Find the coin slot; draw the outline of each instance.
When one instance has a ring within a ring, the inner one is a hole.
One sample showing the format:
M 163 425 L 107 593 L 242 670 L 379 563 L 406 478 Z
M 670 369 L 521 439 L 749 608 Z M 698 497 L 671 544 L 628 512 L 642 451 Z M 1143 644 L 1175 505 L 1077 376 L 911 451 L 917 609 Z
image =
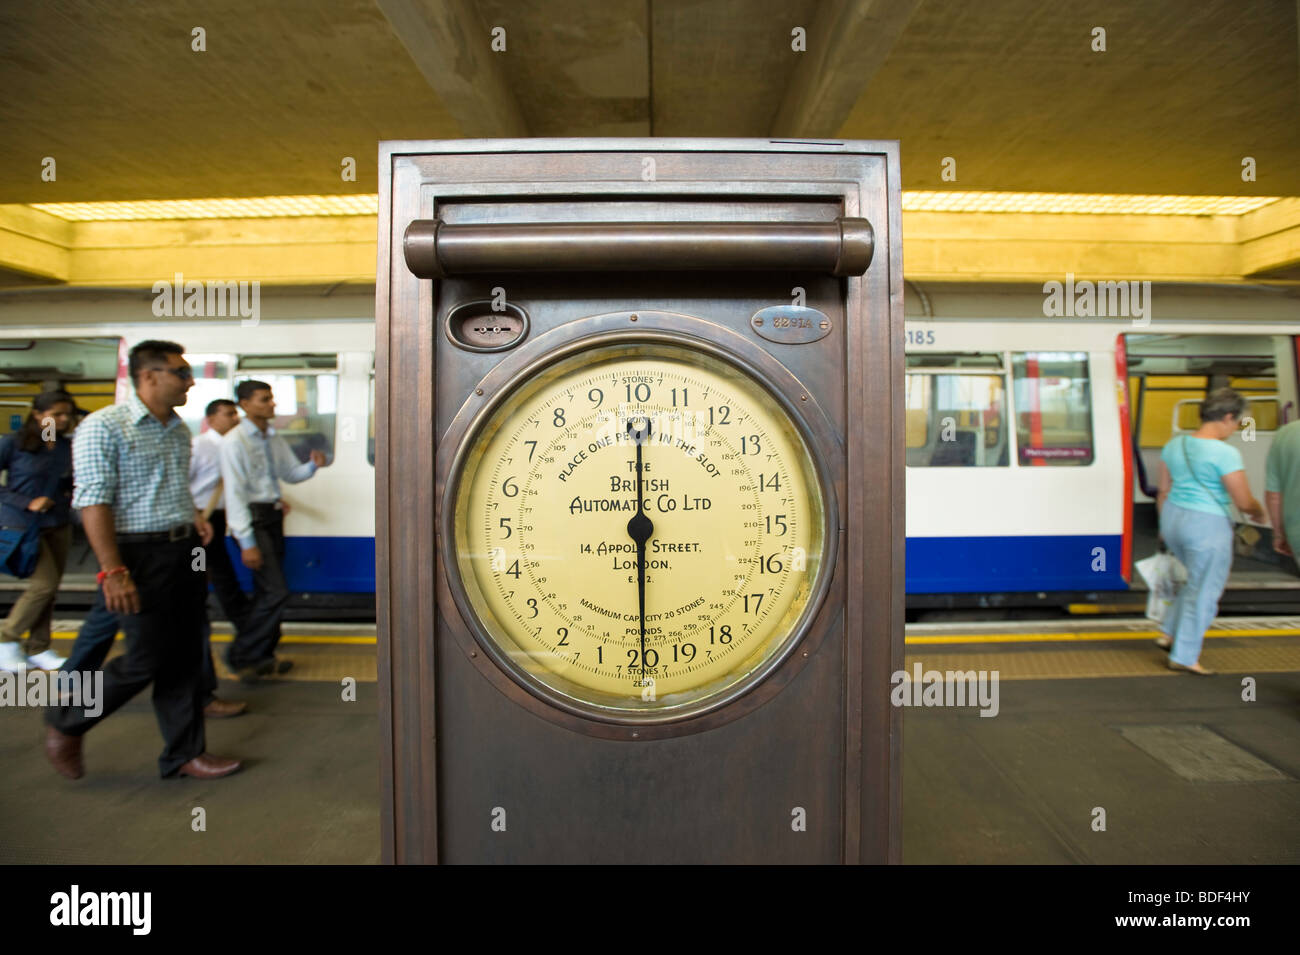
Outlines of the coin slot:
M 479 352 L 493 352 L 508 349 L 520 343 L 527 334 L 529 322 L 526 312 L 518 306 L 506 303 L 482 301 L 462 304 L 451 311 L 447 319 L 447 337 L 454 344 L 464 349 Z

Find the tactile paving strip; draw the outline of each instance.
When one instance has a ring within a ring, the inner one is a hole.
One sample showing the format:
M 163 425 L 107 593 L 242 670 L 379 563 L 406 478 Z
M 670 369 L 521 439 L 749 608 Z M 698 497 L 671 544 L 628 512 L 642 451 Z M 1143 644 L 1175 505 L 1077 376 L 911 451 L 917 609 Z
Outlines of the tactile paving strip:
M 1000 679 L 1059 679 L 1154 676 L 1188 676 L 1166 668 L 1167 656 L 1153 645 L 1154 632 L 1134 631 L 1122 634 L 1124 646 L 1092 645 L 1057 649 L 1035 647 L 1015 640 L 1008 632 L 1015 625 L 1003 623 L 1003 634 L 986 633 L 982 642 L 988 648 L 955 653 L 933 652 L 917 649 L 905 655 L 908 675 L 917 661 L 928 671 L 998 670 Z M 1279 624 L 1300 622 L 1294 618 L 1272 618 L 1264 629 L 1268 638 L 1260 639 L 1260 621 L 1236 620 L 1215 622 L 1201 658 L 1203 665 L 1223 673 L 1243 673 L 1300 671 L 1300 638 L 1284 632 Z M 332 636 L 329 643 L 313 643 L 311 636 L 286 637 L 279 647 L 279 655 L 294 660 L 294 667 L 288 674 L 262 678 L 266 681 L 339 682 L 350 676 L 360 683 L 377 683 L 377 657 L 372 637 Z M 212 641 L 220 679 L 235 679 L 221 659 L 230 636 L 214 632 Z M 74 632 L 56 632 L 55 651 L 67 655 Z M 1053 635 L 1072 642 L 1087 638 L 1086 634 Z M 1120 633 L 1096 634 L 1094 639 L 1114 640 Z M 111 655 L 121 653 L 125 644 L 119 638 Z M 997 643 L 1009 644 L 1005 647 L 988 646 Z
M 955 653 L 910 653 L 906 655 L 906 667 L 910 675 L 914 664 L 919 662 L 925 670 L 952 671 L 997 670 L 1001 679 L 1056 679 L 1153 676 L 1165 675 L 1192 678 L 1191 674 L 1168 670 L 1166 655 L 1156 647 L 1137 647 L 1023 651 L 994 651 Z M 1288 672 L 1300 670 L 1300 643 L 1288 641 L 1288 646 L 1272 642 L 1242 647 L 1223 647 L 1207 646 L 1201 656 L 1202 666 L 1224 673 Z
M 261 678 L 266 682 L 284 680 L 339 683 L 346 678 L 351 678 L 360 683 L 377 683 L 377 659 L 374 647 L 345 648 L 334 646 L 282 645 L 277 649 L 277 657 L 293 660 L 294 666 L 287 674 Z M 224 680 L 236 680 L 236 675 L 225 666 L 221 650 L 214 648 L 218 677 Z
M 1160 633 L 1155 624 L 1143 616 L 1103 620 L 1092 618 L 1085 620 L 1001 621 L 919 623 L 907 625 L 905 643 L 909 646 L 947 644 L 1039 643 L 1154 640 Z M 1242 636 L 1263 637 L 1287 637 L 1300 635 L 1300 618 L 1288 617 L 1237 617 L 1217 618 L 1206 633 L 1207 639 Z
M 292 681 L 341 683 L 344 678 L 352 677 L 359 683 L 377 683 L 377 659 L 375 645 L 316 645 L 282 642 L 276 651 L 279 657 L 292 660 L 295 666 L 286 674 L 260 678 L 260 682 Z M 235 676 L 225 664 L 223 657 L 229 638 L 214 634 L 212 638 L 213 653 L 219 679 L 236 680 Z M 53 649 L 65 656 L 71 648 L 71 639 L 62 640 L 56 638 Z M 109 655 L 109 660 L 125 651 L 124 640 L 118 639 Z

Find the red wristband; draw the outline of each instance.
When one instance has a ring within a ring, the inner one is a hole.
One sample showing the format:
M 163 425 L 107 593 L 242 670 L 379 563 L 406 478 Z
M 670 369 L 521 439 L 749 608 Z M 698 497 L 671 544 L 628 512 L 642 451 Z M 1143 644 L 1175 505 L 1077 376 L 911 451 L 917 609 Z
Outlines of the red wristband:
M 102 570 L 97 573 L 97 584 L 102 587 L 104 581 L 107 577 L 119 575 L 129 575 L 129 569 L 124 565 L 105 571 Z

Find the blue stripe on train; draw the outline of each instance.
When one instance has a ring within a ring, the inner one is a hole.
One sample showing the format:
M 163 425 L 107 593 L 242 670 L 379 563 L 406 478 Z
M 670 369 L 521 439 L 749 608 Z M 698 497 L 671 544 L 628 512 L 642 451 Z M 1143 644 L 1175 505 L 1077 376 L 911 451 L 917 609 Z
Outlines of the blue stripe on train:
M 906 540 L 906 591 L 910 593 L 939 593 L 1128 590 L 1120 573 L 1121 535 L 912 538 Z M 375 545 L 373 537 L 291 537 L 286 539 L 286 574 L 291 591 L 318 593 L 369 593 L 375 590 Z M 234 538 L 226 539 L 242 587 L 252 590 L 251 575 L 242 565 Z
M 375 588 L 375 539 L 371 537 L 287 537 L 285 548 L 285 572 L 289 589 L 296 593 L 372 593 Z M 226 537 L 226 544 L 242 588 L 247 591 L 253 590 L 252 574 L 242 565 L 238 546 L 233 537 Z
M 906 539 L 906 590 L 909 594 L 932 593 L 1127 590 L 1128 586 L 1121 576 L 1121 535 L 1072 535 L 1068 536 L 1039 536 L 912 538 Z

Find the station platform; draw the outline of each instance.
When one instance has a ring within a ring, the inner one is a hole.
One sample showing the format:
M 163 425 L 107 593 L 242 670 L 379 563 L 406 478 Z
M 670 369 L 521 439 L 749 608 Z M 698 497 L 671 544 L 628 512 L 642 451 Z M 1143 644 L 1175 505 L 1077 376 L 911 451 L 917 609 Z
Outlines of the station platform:
M 1203 677 L 1167 670 L 1166 655 L 1153 644 L 1158 633 L 1147 619 L 908 626 L 907 665 L 942 671 L 998 670 L 1002 681 L 997 718 L 982 718 L 977 710 L 946 707 L 908 708 L 903 720 L 903 860 L 910 863 L 1061 864 L 1279 864 L 1300 862 L 1300 728 L 1300 618 L 1219 618 L 1207 636 L 1200 661 L 1218 675 Z M 1254 679 L 1254 702 L 1243 700 L 1243 679 Z M 1097 807 L 1105 810 L 1105 831 L 1093 829 Z
M 907 706 L 903 716 L 903 842 L 905 863 L 1224 864 L 1300 863 L 1300 617 L 1218 619 L 1207 639 L 1202 661 L 1219 675 L 1202 677 L 1168 671 L 1150 622 L 1140 619 L 920 624 L 907 627 L 906 671 L 996 671 L 1000 677 L 997 716 L 987 719 L 976 707 Z M 288 625 L 280 653 L 296 662 L 289 674 L 248 687 L 233 681 L 223 669 L 222 697 L 250 701 L 247 715 L 208 723 L 209 749 L 244 759 L 244 770 L 222 781 L 159 780 L 155 761 L 160 742 L 147 695 L 139 696 L 86 738 L 86 777 L 73 783 L 54 775 L 40 749 L 43 727 L 39 710 L 0 707 L 0 863 L 126 864 L 373 863 L 379 862 L 379 758 L 374 627 L 304 623 Z M 77 621 L 57 621 L 56 650 L 66 653 Z M 343 701 L 342 680 L 356 679 L 356 702 Z M 206 832 L 191 829 L 196 807 L 205 810 Z M 218 667 L 226 633 L 214 626 Z M 1243 679 L 1254 680 L 1254 701 L 1243 700 Z M 1098 808 L 1105 811 L 1105 830 L 1095 829 Z

